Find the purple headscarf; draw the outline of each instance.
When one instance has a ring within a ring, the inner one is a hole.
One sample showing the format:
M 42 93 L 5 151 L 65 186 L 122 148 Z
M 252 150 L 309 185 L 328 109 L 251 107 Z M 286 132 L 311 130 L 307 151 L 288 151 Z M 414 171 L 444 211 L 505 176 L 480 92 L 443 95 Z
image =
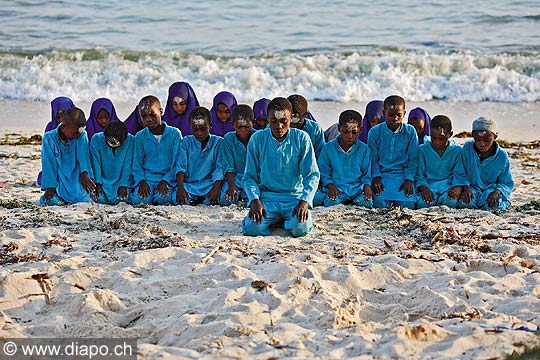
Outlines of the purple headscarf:
M 110 121 L 119 121 L 115 108 L 113 104 L 110 99 L 106 98 L 97 98 L 92 104 L 91 108 L 90 115 L 87 121 L 86 132 L 87 132 L 88 140 L 90 141 L 93 135 L 104 131 L 104 128 L 99 124 L 97 120 L 98 114 L 101 110 L 106 110 L 110 117 Z
M 254 119 L 258 119 L 262 118 L 267 120 L 267 112 L 268 104 L 269 104 L 271 100 L 266 98 L 262 98 L 258 100 L 253 104 Z M 260 129 L 257 124 L 254 124 L 254 128 L 258 130 Z
M 140 116 L 139 110 L 137 105 L 131 114 L 124 120 L 124 124 L 128 127 L 128 132 L 132 135 L 136 135 L 136 133 L 144 128 L 142 124 L 142 120 Z
M 383 113 L 384 107 L 384 102 L 379 100 L 375 100 L 370 102 L 366 105 L 365 114 L 362 125 L 362 129 L 359 136 L 359 140 L 367 144 L 368 134 L 371 127 L 370 123 L 375 116 L 379 118 L 381 122 L 385 121 Z
M 53 130 L 59 125 L 56 118 L 57 114 L 59 110 L 66 111 L 71 108 L 74 108 L 75 106 L 71 99 L 67 97 L 58 97 L 51 101 L 51 121 L 46 125 L 45 132 Z
M 308 109 L 308 112 L 306 116 L 306 119 L 310 119 L 311 120 L 317 122 L 317 121 L 311 112 Z
M 232 112 L 237 103 L 236 99 L 232 93 L 226 91 L 222 91 L 215 96 L 213 100 L 213 105 L 211 109 L 212 121 L 212 127 L 210 131 L 212 134 L 224 137 L 225 134 L 234 130 L 232 119 Z M 217 114 L 218 103 L 222 103 L 227 106 L 231 114 L 230 119 L 224 123 L 218 119 Z
M 184 137 L 193 134 L 191 128 L 189 121 L 189 115 L 193 108 L 199 106 L 199 102 L 192 87 L 186 82 L 174 82 L 169 88 L 167 101 L 163 117 L 163 120 L 169 125 L 179 129 Z M 186 101 L 187 105 L 186 111 L 182 115 L 178 115 L 173 109 L 173 104 L 172 106 L 173 98 L 177 96 Z
M 425 123 L 424 130 L 424 131 L 419 138 L 419 145 L 423 144 L 424 142 L 425 137 L 430 135 L 430 127 L 431 119 L 428 113 L 423 109 L 419 107 L 412 109 L 409 113 L 408 120 L 409 124 L 411 120 L 416 118 L 423 119 Z

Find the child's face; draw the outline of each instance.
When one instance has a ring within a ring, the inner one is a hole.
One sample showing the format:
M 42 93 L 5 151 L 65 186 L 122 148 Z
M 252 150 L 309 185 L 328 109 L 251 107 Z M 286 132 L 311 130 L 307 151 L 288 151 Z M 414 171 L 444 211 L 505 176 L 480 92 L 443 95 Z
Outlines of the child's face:
M 302 128 L 305 122 L 305 120 L 306 114 L 294 113 L 292 113 L 291 122 L 291 127 L 299 129 Z
M 267 119 L 263 118 L 259 118 L 255 120 L 257 125 L 260 129 L 264 129 L 267 125 L 268 123 Z
M 234 127 L 237 135 L 239 139 L 244 140 L 248 140 L 251 134 L 253 123 L 249 120 L 239 119 L 241 120 L 238 120 L 234 121 Z
M 217 116 L 219 120 L 223 122 L 227 122 L 230 118 L 231 114 L 230 115 L 230 111 L 226 104 L 220 103 L 219 102 L 217 109 Z
M 449 143 L 449 139 L 452 135 L 452 132 L 448 132 L 441 128 L 431 128 L 430 130 L 430 134 L 432 147 L 436 150 L 443 150 L 447 147 Z
M 418 138 L 419 138 L 423 136 L 425 128 L 425 122 L 423 119 L 419 118 L 414 118 L 409 121 L 410 126 L 411 125 L 415 127 Z
M 97 117 L 97 121 L 99 125 L 103 128 L 105 128 L 110 122 L 110 116 L 108 112 L 104 109 L 101 109 L 98 113 Z
M 183 115 L 186 112 L 187 108 L 187 102 L 183 99 L 177 96 L 175 96 L 172 101 L 172 105 L 173 111 L 179 115 Z
M 209 135 L 210 129 L 210 120 L 208 119 L 203 119 L 195 118 L 197 119 L 192 119 L 191 123 L 191 127 L 193 134 L 199 142 L 201 142 L 205 140 Z
M 56 120 L 58 124 L 61 124 L 63 120 L 64 115 L 64 111 L 60 109 L 60 111 L 59 109 L 56 115 Z
M 284 110 L 279 110 L 275 111 L 273 110 L 268 113 L 268 120 L 270 128 L 274 137 L 279 140 L 283 139 L 287 134 L 289 130 L 292 116 L 291 112 L 286 109 Z
M 473 136 L 476 148 L 480 151 L 480 153 L 484 154 L 489 152 L 494 144 L 497 137 L 498 136 L 489 131 L 473 131 Z
M 347 123 L 340 124 L 338 128 L 340 132 L 342 141 L 346 146 L 352 146 L 356 141 L 360 132 L 361 128 L 358 124 L 359 123 L 349 122 L 345 122 Z
M 161 124 L 161 120 L 162 110 L 157 102 L 152 105 L 142 106 L 139 109 L 143 127 L 148 127 L 150 130 L 158 128 Z
M 76 125 L 66 125 L 65 123 L 61 123 L 61 128 L 62 132 L 66 138 L 70 140 L 77 139 L 80 135 L 84 128 L 80 128 Z
M 398 129 L 401 124 L 406 112 L 403 104 L 393 105 L 384 108 L 384 113 L 388 127 L 394 131 Z
M 382 120 L 378 118 L 380 117 L 375 116 L 371 119 L 370 124 L 370 128 L 375 126 L 379 124 L 381 121 Z

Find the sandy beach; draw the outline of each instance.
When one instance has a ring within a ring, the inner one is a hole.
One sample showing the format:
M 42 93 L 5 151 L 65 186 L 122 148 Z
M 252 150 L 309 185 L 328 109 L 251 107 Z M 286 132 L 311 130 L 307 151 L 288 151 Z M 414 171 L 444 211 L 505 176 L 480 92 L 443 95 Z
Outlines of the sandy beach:
M 276 229 L 272 236 L 251 238 L 241 235 L 241 221 L 247 212 L 245 208 L 208 206 L 145 206 L 81 204 L 58 207 L 40 207 L 37 202 L 41 193 L 34 180 L 40 168 L 40 144 L 12 145 L 21 139 L 17 134 L 32 135 L 18 127 L 0 131 L 0 281 L 0 337 L 137 337 L 139 359 L 251 358 L 262 359 L 276 358 L 443 359 L 500 359 L 539 345 L 540 305 L 540 156 L 538 143 L 508 147 L 515 184 L 511 209 L 498 213 L 476 210 L 454 210 L 438 207 L 422 210 L 369 210 L 348 205 L 313 210 L 316 232 L 303 238 L 290 238 L 284 230 Z

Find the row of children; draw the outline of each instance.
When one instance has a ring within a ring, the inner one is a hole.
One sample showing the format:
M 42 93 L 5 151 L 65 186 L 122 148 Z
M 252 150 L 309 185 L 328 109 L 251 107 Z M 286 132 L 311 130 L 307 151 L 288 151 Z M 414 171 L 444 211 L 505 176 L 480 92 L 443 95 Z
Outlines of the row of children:
M 254 200 L 268 189 L 278 189 L 268 192 L 267 201 L 280 201 L 283 188 L 289 201 L 291 194 L 304 194 L 306 206 L 290 212 L 307 221 L 307 205 L 329 205 L 351 202 L 359 205 L 381 207 L 396 205 L 409 208 L 444 204 L 455 207 L 506 208 L 513 185 L 506 153 L 497 146 L 495 125 L 492 120 L 480 118 L 473 123 L 474 140 L 462 148 L 451 140 L 452 128 L 450 118 L 438 115 L 431 123 L 421 118 L 425 128 L 430 128 L 431 140 L 420 146 L 416 128 L 402 123 L 405 113 L 405 102 L 401 97 L 391 96 L 385 100 L 379 118 L 385 121 L 369 130 L 368 145 L 359 140 L 363 130 L 361 114 L 353 110 L 345 110 L 339 117 L 337 138 L 324 145 L 324 137 L 318 124 L 308 119 L 307 100 L 299 95 L 293 95 L 283 101 L 276 113 L 267 112 L 268 127 L 263 132 L 270 133 L 274 139 L 287 137 L 289 126 L 301 124 L 300 129 L 310 127 L 320 131 L 289 131 L 303 134 L 316 160 L 306 162 L 308 168 L 288 169 L 308 155 L 308 150 L 295 157 L 299 144 L 291 144 L 295 151 L 280 144 L 268 153 L 269 146 L 253 145 L 255 115 L 248 105 L 239 105 L 233 108 L 231 119 L 233 130 L 222 138 L 210 133 L 213 127 L 212 114 L 206 108 L 196 107 L 187 115 L 192 135 L 184 138 L 178 129 L 163 121 L 159 100 L 152 96 L 144 97 L 137 107 L 143 130 L 133 137 L 124 123 L 112 120 L 101 133 L 94 134 L 88 148 L 84 115 L 80 109 L 72 108 L 64 113 L 61 126 L 45 134 L 43 145 L 43 168 L 44 174 L 42 203 L 89 201 L 91 195 L 96 201 L 114 204 L 121 200 L 127 200 L 134 204 L 146 203 L 163 204 L 207 203 L 225 205 L 243 198 L 251 206 L 250 214 L 262 214 L 259 206 L 253 211 Z M 250 156 L 262 154 L 271 165 L 265 173 L 259 163 L 254 170 L 250 168 Z M 304 189 L 302 171 L 311 170 L 309 178 L 318 177 L 320 168 L 319 192 L 310 184 Z M 271 119 L 282 119 L 286 123 L 290 114 L 285 134 L 274 132 Z M 319 152 L 313 134 L 322 137 Z M 253 215 L 252 220 L 261 220 L 269 214 L 259 217 Z

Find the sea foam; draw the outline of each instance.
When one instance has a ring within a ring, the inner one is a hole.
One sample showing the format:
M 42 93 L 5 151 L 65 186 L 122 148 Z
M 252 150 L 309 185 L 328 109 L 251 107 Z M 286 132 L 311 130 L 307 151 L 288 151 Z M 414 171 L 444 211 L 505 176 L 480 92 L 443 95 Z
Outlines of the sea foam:
M 193 86 L 201 103 L 208 105 L 217 92 L 227 90 L 233 92 L 240 101 L 252 101 L 262 97 L 270 97 L 301 93 L 311 100 L 324 100 L 341 102 L 380 99 L 392 94 L 399 94 L 412 102 L 439 99 L 450 101 L 467 101 L 534 102 L 540 100 L 540 53 L 500 53 L 484 54 L 469 52 L 457 52 L 440 54 L 390 49 L 309 55 L 291 54 L 271 56 L 243 57 L 218 57 L 172 52 L 138 52 L 97 48 L 85 50 L 55 50 L 33 54 L 0 53 L 0 99 L 48 101 L 55 96 L 66 95 L 77 101 L 90 101 L 99 97 L 108 97 L 115 101 L 132 102 L 147 94 L 154 94 L 165 100 L 168 86 L 174 81 L 187 81 Z

